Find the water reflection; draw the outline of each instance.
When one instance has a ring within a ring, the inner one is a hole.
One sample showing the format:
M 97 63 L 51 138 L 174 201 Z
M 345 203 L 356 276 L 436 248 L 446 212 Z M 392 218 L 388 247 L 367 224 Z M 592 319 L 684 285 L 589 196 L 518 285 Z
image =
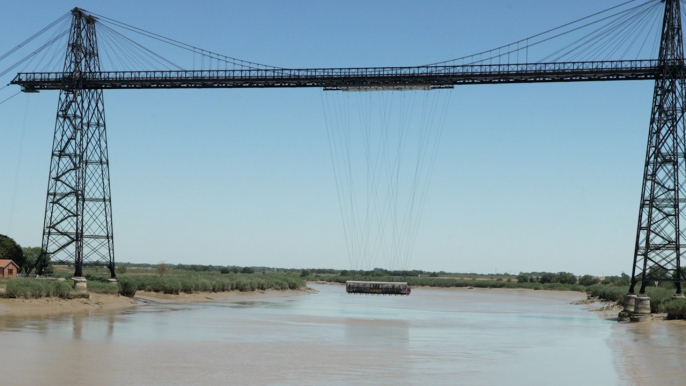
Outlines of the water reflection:
M 657 383 L 668 385 L 682 385 L 686 376 L 686 321 L 654 321 L 645 323 L 621 323 L 613 326 L 610 343 L 615 353 L 617 367 L 623 379 L 637 385 L 651 385 Z

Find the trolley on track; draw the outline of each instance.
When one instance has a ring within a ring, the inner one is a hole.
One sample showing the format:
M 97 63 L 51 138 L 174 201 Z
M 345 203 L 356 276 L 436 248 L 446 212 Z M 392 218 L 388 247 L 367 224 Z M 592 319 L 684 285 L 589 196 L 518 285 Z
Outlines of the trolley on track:
M 362 281 L 346 281 L 346 292 L 350 294 L 361 294 L 384 295 L 409 295 L 411 291 L 411 288 L 409 284 L 405 282 L 384 282 Z

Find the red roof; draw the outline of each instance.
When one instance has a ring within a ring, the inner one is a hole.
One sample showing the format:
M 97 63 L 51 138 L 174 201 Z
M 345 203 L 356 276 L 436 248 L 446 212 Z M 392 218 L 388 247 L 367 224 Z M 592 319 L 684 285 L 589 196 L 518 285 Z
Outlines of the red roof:
M 10 263 L 14 265 L 18 268 L 18 265 L 11 260 L 5 259 L 0 259 L 0 268 L 4 268 L 8 266 L 7 265 L 11 264 Z

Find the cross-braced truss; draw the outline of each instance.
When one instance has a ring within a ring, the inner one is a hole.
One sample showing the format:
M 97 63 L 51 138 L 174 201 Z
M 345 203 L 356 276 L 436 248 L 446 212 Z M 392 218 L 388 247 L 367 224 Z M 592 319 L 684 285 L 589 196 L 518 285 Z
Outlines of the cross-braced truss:
M 686 279 L 686 275 L 680 268 L 683 249 L 683 226 L 682 211 L 685 199 L 684 184 L 686 180 L 686 135 L 684 122 L 685 80 L 683 43 L 680 6 L 680 1 L 666 1 L 665 12 L 658 63 L 661 73 L 656 81 L 653 100 L 641 198 L 630 294 L 634 292 L 637 282 L 641 282 L 640 294 L 644 294 L 646 286 L 650 281 L 674 281 L 677 288 L 677 294 L 681 294 L 681 281 Z
M 103 90 L 85 88 L 77 82 L 60 90 L 52 154 L 43 233 L 42 248 L 43 252 L 39 272 L 43 270 L 49 259 L 54 263 L 75 264 L 75 276 L 82 276 L 82 264 L 98 264 L 108 266 L 114 278 L 114 252 L 108 154 L 105 123 Z M 74 75 L 100 71 L 95 25 L 95 19 L 75 9 L 69 40 L 69 47 L 64 65 L 64 72 Z

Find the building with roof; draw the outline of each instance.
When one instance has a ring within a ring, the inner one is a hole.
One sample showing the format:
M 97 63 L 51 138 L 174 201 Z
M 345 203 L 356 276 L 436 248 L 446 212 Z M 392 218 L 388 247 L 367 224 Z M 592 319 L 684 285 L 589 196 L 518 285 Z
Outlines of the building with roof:
M 17 264 L 12 261 L 13 260 L 0 259 L 0 278 L 16 278 L 19 272 L 19 268 Z

